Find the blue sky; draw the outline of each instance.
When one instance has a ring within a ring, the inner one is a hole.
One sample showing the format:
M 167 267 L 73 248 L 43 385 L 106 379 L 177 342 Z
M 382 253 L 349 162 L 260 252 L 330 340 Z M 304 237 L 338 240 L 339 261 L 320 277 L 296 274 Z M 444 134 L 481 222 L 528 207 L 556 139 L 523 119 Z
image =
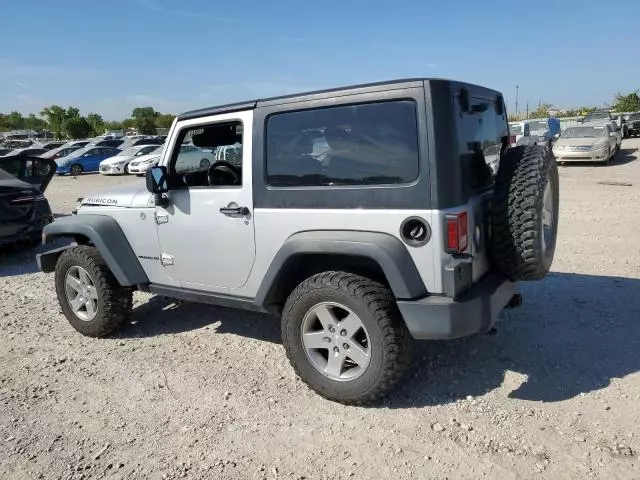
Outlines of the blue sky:
M 0 111 L 39 112 L 46 104 L 77 105 L 84 114 L 94 110 L 110 120 L 130 115 L 132 107 L 149 105 L 161 111 L 174 113 L 203 106 L 321 88 L 404 77 L 446 77 L 476 83 L 504 92 L 510 111 L 515 111 L 515 84 L 519 85 L 519 109 L 524 109 L 527 98 L 534 109 L 540 100 L 562 108 L 610 102 L 615 92 L 628 92 L 640 88 L 640 2 L 633 0 L 601 1 L 555 0 L 480 0 L 436 1 L 325 0 L 321 2 L 282 0 L 217 1 L 213 0 L 114 0 L 107 2 L 80 0 L 0 1 L 0 45 Z

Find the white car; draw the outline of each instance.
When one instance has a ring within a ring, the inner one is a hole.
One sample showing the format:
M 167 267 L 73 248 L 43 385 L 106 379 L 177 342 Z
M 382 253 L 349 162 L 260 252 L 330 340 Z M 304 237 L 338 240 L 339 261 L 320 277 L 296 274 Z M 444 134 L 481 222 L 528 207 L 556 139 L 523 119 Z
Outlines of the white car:
M 617 137 L 609 124 L 593 125 L 588 124 L 582 126 L 566 128 L 553 146 L 553 153 L 558 162 L 581 161 L 586 161 L 609 162 L 615 155 L 617 151 Z
M 176 162 L 175 167 L 177 171 L 185 172 L 196 171 L 206 171 L 214 162 L 219 161 L 214 151 L 205 148 L 203 149 L 191 144 L 185 144 L 180 147 L 178 156 Z
M 514 145 L 520 140 L 524 137 L 530 135 L 530 126 L 529 122 L 523 121 L 518 122 L 510 122 L 509 125 L 510 139 L 510 143 Z
M 160 145 L 144 145 L 140 146 L 134 146 L 123 149 L 119 154 L 102 161 L 100 164 L 99 170 L 100 174 L 107 175 L 115 175 L 128 174 L 129 172 L 128 167 L 130 162 L 137 157 L 143 156 L 151 153 L 159 149 Z
M 148 169 L 158 164 L 159 160 L 162 155 L 164 147 L 162 146 L 158 149 L 149 154 L 137 157 L 129 163 L 128 170 L 130 174 L 134 174 L 138 176 L 144 176 L 147 170 Z

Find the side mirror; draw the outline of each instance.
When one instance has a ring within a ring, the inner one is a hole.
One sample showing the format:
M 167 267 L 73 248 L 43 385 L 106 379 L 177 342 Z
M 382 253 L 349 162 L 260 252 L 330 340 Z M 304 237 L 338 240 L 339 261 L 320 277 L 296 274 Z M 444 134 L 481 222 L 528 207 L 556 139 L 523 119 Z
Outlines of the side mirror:
M 146 186 L 149 192 L 154 194 L 154 201 L 157 206 L 165 207 L 168 203 L 168 199 L 162 194 L 168 191 L 167 174 L 167 168 L 164 166 L 154 166 L 146 171 Z

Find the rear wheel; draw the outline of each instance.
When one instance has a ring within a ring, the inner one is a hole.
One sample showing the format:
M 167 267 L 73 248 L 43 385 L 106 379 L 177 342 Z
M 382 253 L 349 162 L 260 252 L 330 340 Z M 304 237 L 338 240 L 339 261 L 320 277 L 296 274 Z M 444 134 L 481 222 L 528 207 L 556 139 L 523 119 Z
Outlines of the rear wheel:
M 343 272 L 322 272 L 304 281 L 292 292 L 286 302 L 282 317 L 282 338 L 286 354 L 299 377 L 312 389 L 325 398 L 347 404 L 362 404 L 372 402 L 387 393 L 401 377 L 408 363 L 410 338 L 390 290 L 382 284 L 361 276 Z
M 547 147 L 533 146 L 519 146 L 508 150 L 502 157 L 494 188 L 494 195 L 491 216 L 491 252 L 494 263 L 511 281 L 543 279 L 550 269 L 555 250 L 558 223 L 559 203 L 559 182 L 557 165 L 553 156 Z
M 92 337 L 102 337 L 115 331 L 126 321 L 130 318 L 132 306 L 132 290 L 121 286 L 107 266 L 96 248 L 90 246 L 82 245 L 67 249 L 58 259 L 55 272 L 55 283 L 58 300 L 67 319 L 76 330 L 84 335 Z
M 70 168 L 70 174 L 74 176 L 78 176 L 82 174 L 83 172 L 83 167 L 79 164 L 72 164 Z

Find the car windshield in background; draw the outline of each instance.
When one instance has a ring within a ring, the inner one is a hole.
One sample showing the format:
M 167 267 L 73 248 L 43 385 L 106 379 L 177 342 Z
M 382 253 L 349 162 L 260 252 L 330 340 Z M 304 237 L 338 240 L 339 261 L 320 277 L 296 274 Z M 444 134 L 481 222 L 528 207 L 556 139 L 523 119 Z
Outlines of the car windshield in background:
M 607 131 L 605 127 L 572 127 L 566 129 L 562 134 L 562 138 L 591 138 L 606 137 Z
M 136 147 L 128 147 L 130 148 L 126 148 L 117 155 L 118 156 L 134 156 L 140 149 Z
M 609 120 L 610 118 L 609 114 L 607 113 L 589 113 L 584 119 L 584 121 L 605 120 Z
M 640 113 L 634 113 L 629 116 L 628 121 L 636 121 L 640 120 Z
M 547 130 L 548 128 L 547 122 L 535 122 L 530 124 L 530 130 L 533 132 L 538 132 Z
M 518 124 L 514 125 L 510 125 L 509 128 L 511 133 L 517 135 L 519 135 L 523 133 L 523 129 L 522 125 Z

